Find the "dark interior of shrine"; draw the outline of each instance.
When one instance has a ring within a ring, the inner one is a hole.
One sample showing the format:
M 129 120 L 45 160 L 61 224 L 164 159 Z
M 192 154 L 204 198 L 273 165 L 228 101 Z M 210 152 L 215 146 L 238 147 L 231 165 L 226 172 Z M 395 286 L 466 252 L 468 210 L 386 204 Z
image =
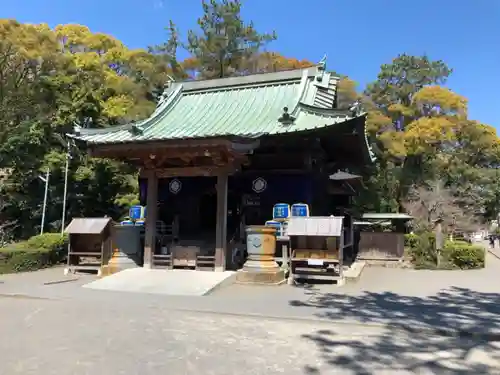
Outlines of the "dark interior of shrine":
M 296 203 L 303 202 L 308 203 L 310 199 L 308 192 L 308 181 L 304 175 L 294 175 L 239 174 L 229 177 L 228 187 L 227 216 L 227 228 L 228 240 L 244 240 L 243 225 L 262 225 L 268 220 L 272 220 L 272 210 L 275 203 L 286 202 Z M 173 225 L 177 220 L 177 240 L 181 243 L 186 240 L 215 242 L 217 208 L 216 177 L 180 177 L 172 179 L 160 179 L 158 193 L 158 220 L 163 222 L 168 226 Z M 145 204 L 146 180 L 140 180 L 141 192 L 141 204 Z

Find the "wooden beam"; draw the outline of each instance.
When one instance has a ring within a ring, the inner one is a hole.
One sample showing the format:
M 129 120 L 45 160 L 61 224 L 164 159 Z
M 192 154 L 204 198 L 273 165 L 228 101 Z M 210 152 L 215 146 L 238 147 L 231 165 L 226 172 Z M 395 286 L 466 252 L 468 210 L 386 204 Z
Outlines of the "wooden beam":
M 147 209 L 146 213 L 145 230 L 144 253 L 144 268 L 152 268 L 152 261 L 156 243 L 156 228 L 157 212 L 158 190 L 158 178 L 151 170 L 146 174 L 147 178 Z
M 139 150 L 121 151 L 108 156 L 151 170 L 175 167 L 214 166 L 219 167 L 231 164 L 238 165 L 248 163 L 248 156 L 234 151 L 222 146 L 215 147 L 179 148 L 174 148 L 157 152 L 153 150 Z M 199 175 L 206 175 L 205 172 Z
M 188 167 L 170 168 L 156 169 L 155 172 L 158 178 L 164 178 L 186 176 L 186 177 L 193 176 L 213 176 L 215 167 L 210 166 L 204 167 L 199 166 L 195 167 Z
M 241 174 L 246 175 L 252 175 L 265 173 L 269 173 L 285 175 L 303 175 L 306 173 L 304 169 L 292 168 L 282 169 L 278 169 L 273 166 L 269 166 L 269 168 L 259 167 L 260 168 L 255 168 L 252 166 L 241 171 Z
M 157 160 L 173 158 L 187 158 L 191 159 L 195 157 L 217 155 L 227 150 L 227 148 L 223 146 L 204 146 L 200 147 L 196 146 L 197 147 L 182 147 L 160 148 L 156 148 L 152 147 L 147 149 L 141 148 L 127 148 L 111 150 L 107 150 L 97 149 L 92 152 L 92 156 L 101 157 L 108 156 L 113 158 L 134 159 L 136 158 L 141 159 L 157 159 Z
M 239 166 L 235 164 L 229 164 L 231 165 L 219 166 L 200 166 L 184 167 L 170 168 L 148 169 L 142 169 L 139 176 L 143 178 L 147 177 L 149 173 L 153 172 L 157 178 L 182 177 L 207 176 L 215 176 L 222 173 L 229 174 L 233 174 L 239 170 Z
M 142 151 L 147 153 L 152 152 L 161 153 L 159 152 L 179 151 L 183 149 L 210 147 L 221 147 L 230 148 L 232 144 L 230 140 L 218 138 L 214 138 L 212 139 L 184 139 L 172 140 L 152 141 L 132 142 L 115 144 L 93 145 L 89 145 L 89 150 L 93 156 L 106 155 L 113 155 L 122 153 L 126 153 Z

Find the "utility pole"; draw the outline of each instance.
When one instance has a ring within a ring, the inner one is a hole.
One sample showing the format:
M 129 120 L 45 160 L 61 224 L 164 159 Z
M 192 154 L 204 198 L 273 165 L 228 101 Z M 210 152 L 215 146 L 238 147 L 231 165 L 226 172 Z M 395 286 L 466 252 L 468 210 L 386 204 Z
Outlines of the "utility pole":
M 43 234 L 45 221 L 48 192 L 49 180 L 50 170 L 51 169 L 47 168 L 46 175 L 45 177 L 39 176 L 39 177 L 45 184 L 45 188 L 43 206 L 42 216 L 41 223 L 40 234 Z
M 64 233 L 65 225 L 66 207 L 67 195 L 68 177 L 69 165 L 69 161 L 71 157 L 70 150 L 70 144 L 68 141 L 67 146 L 66 160 L 65 171 L 64 190 L 63 197 L 62 221 L 61 224 L 61 237 Z

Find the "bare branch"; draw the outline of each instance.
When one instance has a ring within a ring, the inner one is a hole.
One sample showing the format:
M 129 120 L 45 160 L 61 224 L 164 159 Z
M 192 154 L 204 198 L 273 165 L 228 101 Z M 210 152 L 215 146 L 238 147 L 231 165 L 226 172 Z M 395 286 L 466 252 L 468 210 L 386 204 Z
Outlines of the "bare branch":
M 445 187 L 442 181 L 434 181 L 426 186 L 413 186 L 410 190 L 408 197 L 404 205 L 406 209 L 415 219 L 417 226 L 424 226 L 428 228 L 432 227 L 436 220 L 442 220 L 443 226 L 448 228 L 452 231 L 457 230 L 472 231 L 476 229 L 478 225 L 475 219 L 475 215 L 468 210 L 463 209 L 460 204 L 458 198 L 454 196 L 449 188 Z

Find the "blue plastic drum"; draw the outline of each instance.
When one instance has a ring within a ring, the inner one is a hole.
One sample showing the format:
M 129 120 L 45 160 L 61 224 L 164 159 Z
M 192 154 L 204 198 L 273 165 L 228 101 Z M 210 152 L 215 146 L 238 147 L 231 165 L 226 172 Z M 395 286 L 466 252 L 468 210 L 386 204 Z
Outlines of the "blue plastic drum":
M 129 211 L 129 216 L 131 220 L 137 220 L 143 218 L 143 210 L 144 212 L 143 206 L 137 205 L 136 206 L 132 206 Z
M 291 216 L 294 217 L 309 217 L 309 207 L 307 204 L 303 203 L 296 203 L 298 204 L 293 204 L 291 210 Z
M 285 223 L 283 222 L 271 220 L 265 222 L 265 226 L 271 227 L 276 229 L 276 235 L 279 236 L 283 235 L 284 225 Z
M 273 219 L 286 219 L 290 217 L 290 205 L 288 204 L 283 203 L 279 203 L 274 205 L 273 210 Z

